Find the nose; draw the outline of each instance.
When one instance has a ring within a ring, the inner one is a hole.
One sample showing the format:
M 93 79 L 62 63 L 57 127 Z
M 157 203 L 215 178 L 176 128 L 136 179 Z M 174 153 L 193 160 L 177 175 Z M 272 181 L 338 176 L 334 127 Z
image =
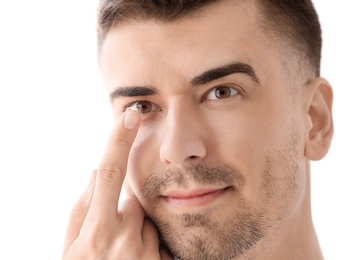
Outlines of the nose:
M 160 157 L 161 161 L 167 164 L 172 164 L 176 166 L 181 167 L 187 164 L 196 163 L 201 161 L 206 157 L 207 153 L 205 134 L 205 128 L 204 130 L 202 120 L 199 116 L 197 110 L 176 108 L 178 109 L 171 108 L 166 116 L 165 123 L 161 133 L 162 137 L 160 147 Z

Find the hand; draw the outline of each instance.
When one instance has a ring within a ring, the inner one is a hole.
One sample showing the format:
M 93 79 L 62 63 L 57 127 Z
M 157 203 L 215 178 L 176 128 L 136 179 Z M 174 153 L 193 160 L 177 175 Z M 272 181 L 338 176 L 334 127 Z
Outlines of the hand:
M 145 218 L 145 213 L 138 200 L 134 198 L 128 199 L 123 203 L 121 209 L 118 208 L 119 197 L 126 172 L 129 152 L 138 130 L 140 122 L 140 113 L 128 109 L 120 118 L 111 135 L 108 146 L 105 153 L 98 170 L 94 172 L 87 189 L 80 199 L 72 212 L 68 226 L 63 255 L 63 259 L 67 260 L 110 259 L 129 259 L 133 260 L 144 259 L 160 259 L 158 232 L 149 219 Z M 162 252 L 162 257 L 166 260 L 166 254 Z

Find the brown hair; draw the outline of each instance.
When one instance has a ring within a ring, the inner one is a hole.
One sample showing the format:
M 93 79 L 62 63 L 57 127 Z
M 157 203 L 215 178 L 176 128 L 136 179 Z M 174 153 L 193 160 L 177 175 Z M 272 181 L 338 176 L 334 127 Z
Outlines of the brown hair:
M 321 31 L 318 17 L 311 0 L 255 0 L 262 15 L 261 26 L 278 44 L 278 49 L 286 53 L 288 49 L 298 56 L 298 60 L 304 59 L 303 63 L 307 63 L 314 76 L 319 76 L 320 70 L 321 46 L 322 42 L 321 35 Z M 141 20 L 154 19 L 168 22 L 176 20 L 205 6 L 221 0 L 101 0 L 99 7 L 98 20 L 98 45 L 100 50 L 109 30 L 119 22 L 131 20 Z
M 203 6 L 219 1 L 217 0 L 101 0 L 99 7 L 98 20 L 98 39 L 99 47 L 101 47 L 104 39 L 111 28 L 120 22 L 130 20 L 139 20 L 154 19 L 168 22 L 176 20 L 183 16 L 203 7 Z

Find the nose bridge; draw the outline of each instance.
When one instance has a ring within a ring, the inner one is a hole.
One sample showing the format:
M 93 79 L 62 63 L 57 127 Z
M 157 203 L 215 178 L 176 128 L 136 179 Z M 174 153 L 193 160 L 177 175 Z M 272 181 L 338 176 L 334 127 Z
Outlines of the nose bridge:
M 200 130 L 203 124 L 197 108 L 189 105 L 190 103 L 175 102 L 170 105 L 166 117 L 163 129 L 161 146 L 160 147 L 160 153 L 161 161 L 179 166 L 181 166 L 185 163 L 195 161 L 201 161 L 206 155 L 207 151 L 205 141 Z

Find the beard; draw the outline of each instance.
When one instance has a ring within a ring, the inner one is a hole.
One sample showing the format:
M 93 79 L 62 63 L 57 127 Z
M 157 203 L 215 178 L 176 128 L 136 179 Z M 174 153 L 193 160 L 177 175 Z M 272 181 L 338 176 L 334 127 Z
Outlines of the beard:
M 177 168 L 172 168 L 164 171 L 159 174 L 153 174 L 146 180 L 142 190 L 142 196 L 156 212 L 155 216 L 151 216 L 160 232 L 161 238 L 163 242 L 177 259 L 201 260 L 214 259 L 233 259 L 243 254 L 255 245 L 259 240 L 265 236 L 268 224 L 264 217 L 264 212 L 250 208 L 244 199 L 240 198 L 237 202 L 239 210 L 221 219 L 215 216 L 215 212 L 227 211 L 227 205 L 223 205 L 218 208 L 206 209 L 197 213 L 188 213 L 165 215 L 159 211 L 157 206 L 160 200 L 160 194 L 168 187 L 172 185 L 180 187 L 184 187 L 190 182 L 203 185 L 204 184 L 228 187 L 225 192 L 233 193 L 234 196 L 239 196 L 238 192 L 243 189 L 245 180 L 240 171 L 235 168 L 228 165 L 210 166 L 203 164 L 199 164 L 184 171 Z
M 262 213 L 252 210 L 234 213 L 232 218 L 227 221 L 215 221 L 206 213 L 202 214 L 185 214 L 178 216 L 173 216 L 170 221 L 158 220 L 157 225 L 163 238 L 163 241 L 174 255 L 176 259 L 207 260 L 218 259 L 223 260 L 234 259 L 240 256 L 244 256 L 248 250 L 255 246 L 257 242 L 261 240 L 266 235 L 266 225 Z
M 293 213 L 301 197 L 306 178 L 299 175 L 299 170 L 297 148 L 300 139 L 293 124 L 292 130 L 284 143 L 265 154 L 265 166 L 262 172 L 262 181 L 259 185 L 258 199 L 262 202 L 262 207 L 250 202 L 244 195 L 245 177 L 237 168 L 227 164 L 209 165 L 201 163 L 185 169 L 171 167 L 159 173 L 154 173 L 146 179 L 141 192 L 142 199 L 146 201 L 152 210 L 149 216 L 155 223 L 160 233 L 162 241 L 176 259 L 187 260 L 208 260 L 251 259 L 259 247 L 271 245 L 273 240 L 277 238 L 283 221 L 287 221 Z M 169 187 L 187 187 L 189 183 L 222 187 L 228 187 L 225 191 L 230 198 L 230 202 L 211 208 L 207 208 L 196 213 L 169 213 L 158 206 L 162 200 L 161 194 Z

